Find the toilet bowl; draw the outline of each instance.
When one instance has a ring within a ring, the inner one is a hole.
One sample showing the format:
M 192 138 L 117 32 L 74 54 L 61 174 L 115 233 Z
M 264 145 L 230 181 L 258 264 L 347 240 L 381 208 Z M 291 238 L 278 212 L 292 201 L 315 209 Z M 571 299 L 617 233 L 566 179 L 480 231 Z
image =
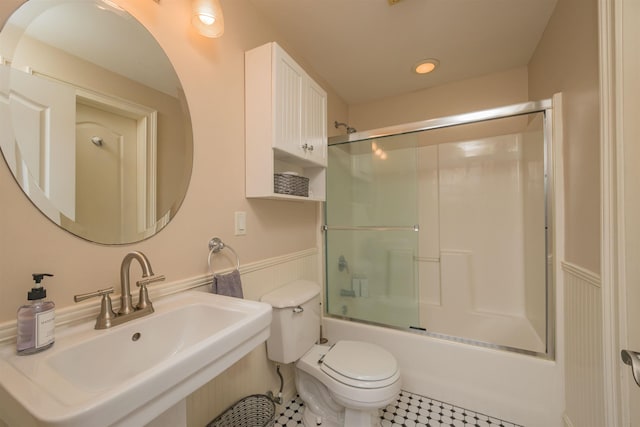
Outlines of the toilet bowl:
M 326 427 L 343 426 L 372 426 L 379 425 L 379 417 L 378 410 L 385 407 L 396 399 L 401 387 L 400 375 L 395 358 L 385 350 L 372 344 L 355 341 L 339 341 L 334 346 L 322 345 L 314 345 L 296 364 L 296 385 L 298 393 L 307 406 L 303 415 L 305 425 L 321 425 Z
M 271 334 L 267 342 L 267 353 L 270 360 L 280 363 L 295 363 L 296 388 L 305 405 L 303 420 L 304 426 L 342 427 L 367 427 L 380 425 L 379 410 L 385 407 L 396 399 L 401 387 L 400 373 L 396 359 L 386 350 L 374 344 L 357 341 L 339 341 L 332 345 L 318 345 L 320 321 L 320 286 L 310 281 L 300 280 L 288 284 L 263 296 L 261 300 L 271 304 L 273 308 Z

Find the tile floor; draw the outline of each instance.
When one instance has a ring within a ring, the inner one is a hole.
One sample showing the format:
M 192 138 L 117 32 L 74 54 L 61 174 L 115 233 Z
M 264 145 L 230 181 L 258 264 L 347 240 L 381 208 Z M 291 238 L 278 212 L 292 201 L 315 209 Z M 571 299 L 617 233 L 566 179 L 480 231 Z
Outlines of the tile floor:
M 471 411 L 429 398 L 403 391 L 399 395 L 398 400 L 381 411 L 381 426 L 386 427 L 485 427 L 523 427 L 512 423 L 489 416 Z M 274 427 L 291 427 L 301 425 L 303 402 L 297 397 L 288 404 L 284 411 L 276 417 Z

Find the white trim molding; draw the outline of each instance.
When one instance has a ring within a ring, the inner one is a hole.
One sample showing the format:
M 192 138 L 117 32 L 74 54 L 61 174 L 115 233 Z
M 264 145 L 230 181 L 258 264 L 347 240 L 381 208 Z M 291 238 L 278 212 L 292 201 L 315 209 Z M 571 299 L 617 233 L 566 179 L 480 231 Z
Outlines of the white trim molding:
M 626 401 L 625 390 L 621 385 L 619 369 L 619 350 L 624 343 L 625 315 L 620 299 L 624 292 L 624 268 L 620 263 L 624 258 L 624 241 L 617 236 L 624 236 L 623 177 L 623 145 L 618 139 L 621 134 L 621 122 L 616 113 L 621 112 L 621 101 L 616 94 L 622 94 L 622 17 L 621 2 L 617 0 L 598 0 L 599 32 L 600 117 L 601 127 L 600 159 L 601 181 L 601 241 L 602 331 L 604 421 L 606 425 L 616 426 L 621 425 L 626 417 L 623 402 Z
M 596 287 L 601 288 L 601 276 L 581 267 L 566 261 L 562 261 L 561 263 L 563 271 L 564 271 L 579 279 L 585 283 Z
M 301 251 L 258 261 L 241 266 L 240 270 L 245 298 L 257 300 L 262 295 L 270 290 L 290 281 L 300 278 L 311 280 L 318 280 L 316 257 L 319 251 L 316 247 Z M 153 301 L 180 292 L 201 288 L 205 292 L 212 281 L 212 274 L 207 274 L 199 276 L 157 284 L 149 289 L 150 299 Z M 96 317 L 100 310 L 100 302 L 96 299 L 60 309 L 56 309 L 56 328 L 60 328 L 81 322 L 90 321 Z M 0 345 L 16 340 L 16 321 L 0 323 Z M 119 309 L 119 294 L 112 296 L 114 310 Z M 232 270 L 232 267 L 215 272 L 223 274 Z M 270 279 L 265 279 L 266 275 Z

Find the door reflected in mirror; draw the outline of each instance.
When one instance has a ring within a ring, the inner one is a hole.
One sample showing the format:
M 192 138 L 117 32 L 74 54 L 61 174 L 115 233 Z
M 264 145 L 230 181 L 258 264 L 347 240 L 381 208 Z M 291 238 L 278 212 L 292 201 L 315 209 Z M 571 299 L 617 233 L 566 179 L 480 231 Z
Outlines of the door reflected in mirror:
M 167 224 L 181 205 L 190 180 L 193 152 L 191 124 L 187 104 L 178 78 L 167 56 L 150 33 L 129 14 L 112 3 L 99 0 L 29 0 L 13 13 L 0 33 L 0 146 L 7 165 L 25 194 L 53 222 L 79 237 L 102 244 L 121 244 L 137 242 L 153 235 Z

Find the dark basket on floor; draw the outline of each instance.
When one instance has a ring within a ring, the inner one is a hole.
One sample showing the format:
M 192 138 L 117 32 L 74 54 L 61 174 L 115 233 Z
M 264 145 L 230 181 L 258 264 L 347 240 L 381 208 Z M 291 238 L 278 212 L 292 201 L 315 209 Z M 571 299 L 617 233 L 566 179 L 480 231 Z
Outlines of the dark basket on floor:
M 284 194 L 307 197 L 309 193 L 309 178 L 297 175 L 280 173 L 274 173 L 274 192 L 280 194 Z
M 257 394 L 248 396 L 238 401 L 209 423 L 206 427 L 267 427 L 273 425 L 275 416 L 275 404 L 267 395 Z

